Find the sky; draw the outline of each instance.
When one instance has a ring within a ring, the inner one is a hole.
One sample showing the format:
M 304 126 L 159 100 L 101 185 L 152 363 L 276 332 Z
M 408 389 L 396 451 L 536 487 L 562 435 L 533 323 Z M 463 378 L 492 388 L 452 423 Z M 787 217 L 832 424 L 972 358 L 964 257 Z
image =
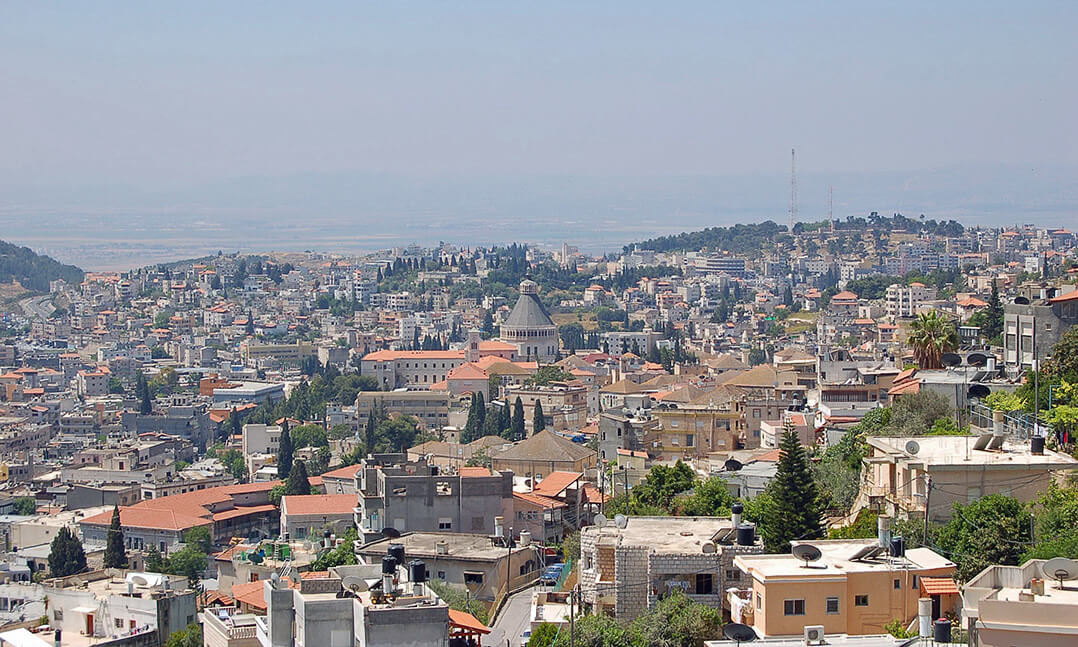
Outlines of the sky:
M 43 207 L 51 195 L 64 195 L 67 208 L 106 186 L 113 189 L 97 206 L 130 202 L 142 192 L 185 187 L 187 201 L 197 201 L 199 188 L 233 178 L 298 178 L 321 174 L 378 174 L 429 179 L 524 178 L 789 176 L 791 147 L 797 149 L 799 172 L 826 174 L 911 173 L 958 167 L 1011 165 L 1030 171 L 1078 166 L 1077 2 L 645 2 L 223 2 L 55 2 L 4 0 L 0 7 L 0 210 L 8 218 Z

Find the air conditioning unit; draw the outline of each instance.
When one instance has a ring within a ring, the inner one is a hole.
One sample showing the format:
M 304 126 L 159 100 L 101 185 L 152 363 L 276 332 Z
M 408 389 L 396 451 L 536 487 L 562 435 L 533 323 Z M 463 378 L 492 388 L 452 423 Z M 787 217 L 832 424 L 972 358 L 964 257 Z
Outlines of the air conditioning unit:
M 823 625 L 816 625 L 812 626 L 804 626 L 804 641 L 806 645 L 820 645 L 824 644 L 825 634 Z

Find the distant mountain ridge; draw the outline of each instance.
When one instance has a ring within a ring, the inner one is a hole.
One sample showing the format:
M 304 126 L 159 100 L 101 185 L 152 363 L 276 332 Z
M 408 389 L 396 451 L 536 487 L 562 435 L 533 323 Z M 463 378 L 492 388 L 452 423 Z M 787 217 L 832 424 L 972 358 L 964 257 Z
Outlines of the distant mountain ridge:
M 37 292 L 48 292 L 50 281 L 61 279 L 72 284 L 81 283 L 84 277 L 84 271 L 78 267 L 62 263 L 46 255 L 39 255 L 31 249 L 0 240 L 0 283 L 10 283 L 15 280 L 26 289 Z

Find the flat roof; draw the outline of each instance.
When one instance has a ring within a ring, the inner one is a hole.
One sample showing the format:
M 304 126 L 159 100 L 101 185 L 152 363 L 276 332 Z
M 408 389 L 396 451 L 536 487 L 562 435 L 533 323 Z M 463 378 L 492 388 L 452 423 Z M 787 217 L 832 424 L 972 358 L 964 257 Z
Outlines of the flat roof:
M 849 573 L 863 573 L 880 571 L 929 570 L 954 568 L 956 564 L 927 548 L 906 549 L 905 558 L 892 559 L 884 558 L 868 560 L 852 560 L 853 556 L 866 547 L 878 544 L 877 538 L 856 540 L 841 540 L 795 541 L 793 545 L 811 544 L 819 549 L 822 555 L 819 560 L 812 562 L 806 567 L 805 562 L 791 554 L 748 554 L 735 556 L 735 564 L 763 578 L 774 577 L 843 577 Z
M 637 545 L 651 548 L 655 553 L 670 554 L 699 553 L 703 544 L 712 542 L 716 535 L 733 528 L 729 518 L 709 517 L 660 517 L 630 516 L 624 529 L 618 528 L 611 523 L 600 528 L 593 526 L 585 527 L 586 532 L 598 533 L 600 542 L 620 539 L 621 545 Z
M 866 439 L 869 444 L 907 461 L 914 461 L 936 466 L 993 465 L 1007 466 L 1050 467 L 1054 469 L 1078 469 L 1078 459 L 1046 449 L 1043 455 L 1031 454 L 1028 443 L 1005 442 L 1001 450 L 984 451 L 972 449 L 978 436 L 919 436 L 914 438 L 904 437 L 870 437 Z M 910 440 L 915 440 L 919 448 L 916 455 L 910 453 L 905 449 Z
M 406 562 L 412 557 L 423 558 L 456 559 L 483 561 L 495 561 L 504 557 L 509 552 L 506 548 L 493 545 L 488 535 L 444 532 L 417 532 L 404 534 L 400 537 L 375 541 L 360 548 L 358 553 L 370 556 L 387 554 L 389 544 L 403 544 L 405 548 Z M 448 544 L 448 554 L 437 554 L 437 544 L 443 541 Z M 530 551 L 531 547 L 518 547 L 511 552 Z

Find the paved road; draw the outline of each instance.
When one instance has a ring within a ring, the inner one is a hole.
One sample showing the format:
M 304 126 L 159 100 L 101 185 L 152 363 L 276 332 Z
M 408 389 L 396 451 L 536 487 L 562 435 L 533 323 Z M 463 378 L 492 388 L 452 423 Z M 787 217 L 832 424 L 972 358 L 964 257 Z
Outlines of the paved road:
M 52 305 L 50 296 L 43 296 L 39 297 L 33 297 L 22 300 L 20 304 L 28 317 L 35 318 L 47 319 L 55 309 Z
M 533 594 L 538 588 L 530 587 L 511 596 L 505 605 L 492 628 L 491 633 L 483 638 L 482 643 L 483 647 L 506 647 L 508 638 L 508 647 L 519 647 L 523 632 L 530 627 L 531 602 Z

